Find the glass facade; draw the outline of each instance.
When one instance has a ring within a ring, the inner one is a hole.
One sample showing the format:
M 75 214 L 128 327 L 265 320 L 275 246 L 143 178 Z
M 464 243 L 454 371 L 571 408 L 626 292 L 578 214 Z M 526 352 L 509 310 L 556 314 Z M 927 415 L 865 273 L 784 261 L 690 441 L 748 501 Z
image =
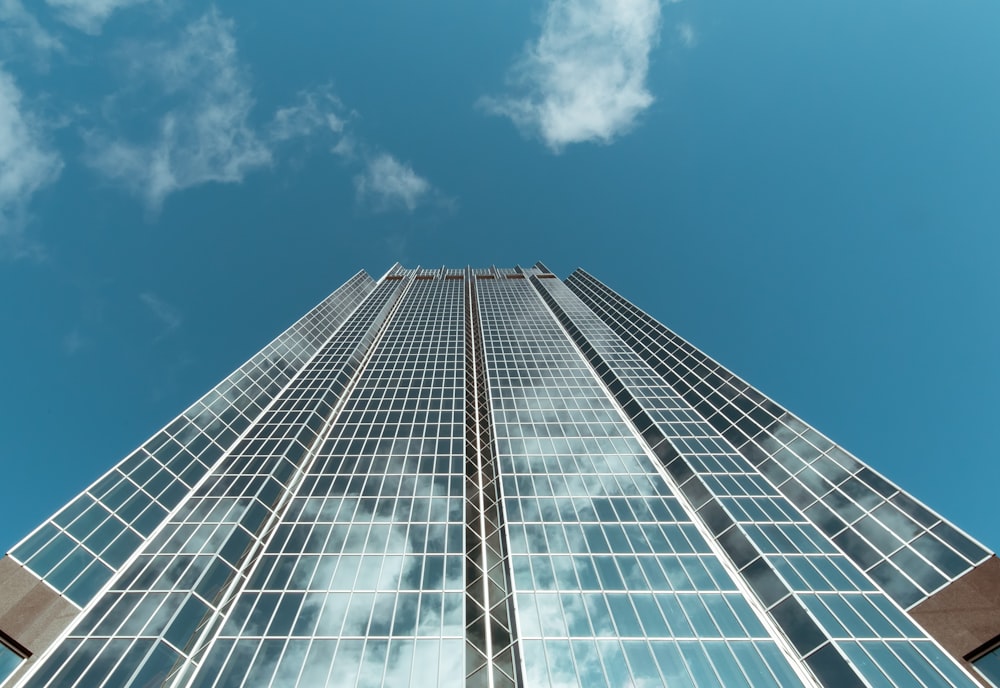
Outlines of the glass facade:
M 151 438 L 16 547 L 10 554 L 79 606 L 85 606 L 218 461 L 232 445 L 238 436 L 255 422 L 272 398 L 290 382 L 320 345 L 373 288 L 374 282 L 367 274 L 359 273 Z
M 904 607 L 913 606 L 990 557 L 990 552 L 836 444 L 718 364 L 582 270 L 577 270 L 567 280 L 567 286 L 710 425 L 728 440 L 764 479 L 773 485 L 886 592 Z
M 72 602 L 80 613 L 20 671 L 22 656 L 0 654 L 0 684 L 27 688 L 149 686 L 224 688 L 240 686 L 781 686 L 977 686 L 976 682 L 906 611 L 989 557 L 989 552 L 880 475 L 698 351 L 582 270 L 561 282 L 540 263 L 529 269 L 392 269 L 378 281 L 361 272 L 13 549 L 8 559 Z
M 23 658 L 12 650 L 1 643 L 0 644 L 0 682 L 2 682 L 14 673 L 23 660 Z
M 996 647 L 973 661 L 973 664 L 980 673 L 989 680 L 991 685 L 996 686 L 1000 686 L 1000 647 Z

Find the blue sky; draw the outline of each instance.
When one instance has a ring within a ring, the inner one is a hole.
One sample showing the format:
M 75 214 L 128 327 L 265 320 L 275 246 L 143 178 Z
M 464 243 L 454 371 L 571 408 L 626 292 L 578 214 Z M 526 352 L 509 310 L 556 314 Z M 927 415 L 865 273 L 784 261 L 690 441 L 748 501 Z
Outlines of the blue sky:
M 397 259 L 408 265 L 545 263 L 562 276 L 584 267 L 987 544 L 1000 546 L 992 525 L 1000 473 L 997 444 L 1000 259 L 1000 6 L 984 1 L 738 2 L 734 0 L 534 0 L 530 2 L 244 2 L 195 3 L 184 0 L 0 0 L 0 319 L 1 501 L 6 516 L 0 542 L 7 548 L 361 267 L 379 276 Z

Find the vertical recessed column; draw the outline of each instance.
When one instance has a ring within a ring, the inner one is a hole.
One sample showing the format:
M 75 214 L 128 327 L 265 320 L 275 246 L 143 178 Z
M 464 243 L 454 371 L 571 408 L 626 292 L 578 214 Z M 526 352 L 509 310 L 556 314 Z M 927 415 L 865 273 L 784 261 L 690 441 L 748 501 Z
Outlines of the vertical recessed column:
M 517 651 L 507 546 L 505 540 L 491 424 L 474 277 L 470 270 L 467 275 L 466 300 L 466 484 L 466 686 L 512 687 L 519 685 Z

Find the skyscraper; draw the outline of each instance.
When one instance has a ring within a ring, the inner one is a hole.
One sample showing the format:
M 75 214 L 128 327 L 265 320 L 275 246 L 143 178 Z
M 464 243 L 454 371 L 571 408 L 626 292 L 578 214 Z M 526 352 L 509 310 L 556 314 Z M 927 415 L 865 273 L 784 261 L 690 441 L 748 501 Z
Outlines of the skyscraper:
M 1000 565 L 994 555 L 883 477 L 581 270 L 562 282 L 540 263 L 528 269 L 407 269 L 397 265 L 377 281 L 360 272 L 0 559 L 0 684 L 18 687 L 436 685 L 447 686 L 973 686 L 1000 681 Z

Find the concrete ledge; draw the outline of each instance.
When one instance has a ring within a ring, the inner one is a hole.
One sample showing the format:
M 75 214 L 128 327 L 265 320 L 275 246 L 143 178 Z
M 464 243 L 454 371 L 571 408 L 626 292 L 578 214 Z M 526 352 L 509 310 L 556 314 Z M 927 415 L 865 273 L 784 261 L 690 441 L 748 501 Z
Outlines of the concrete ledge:
M 947 650 L 968 668 L 984 686 L 989 686 L 965 659 L 980 650 L 986 649 L 989 644 L 1000 638 L 1000 560 L 995 555 L 909 610 L 912 617 Z
M 78 616 L 81 611 L 77 606 L 45 584 L 34 574 L 6 555 L 0 561 L 0 631 L 32 654 L 10 679 L 9 684 L 13 684 Z

